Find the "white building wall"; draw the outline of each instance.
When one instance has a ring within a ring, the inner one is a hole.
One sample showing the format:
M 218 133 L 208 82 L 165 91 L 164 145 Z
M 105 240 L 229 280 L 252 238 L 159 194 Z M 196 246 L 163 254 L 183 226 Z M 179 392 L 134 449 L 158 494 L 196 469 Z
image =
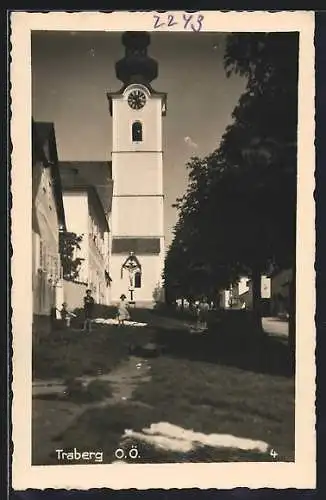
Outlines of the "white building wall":
M 261 279 L 261 295 L 262 299 L 270 299 L 271 297 L 271 279 L 268 277 L 264 275 L 263 275 Z
M 35 195 L 34 206 L 33 208 L 38 227 L 33 227 L 32 230 L 33 261 L 32 265 L 33 301 L 33 313 L 37 315 L 49 315 L 52 308 L 56 307 L 56 291 L 57 281 L 60 276 L 59 235 L 58 217 L 50 168 L 44 168 L 42 163 L 37 163 L 33 168 L 33 182 L 37 183 L 36 178 L 39 176 L 34 174 L 40 173 L 40 180 Z
M 142 268 L 141 289 L 134 288 L 133 299 L 139 305 L 146 304 L 155 300 L 155 293 L 162 285 L 162 274 L 164 266 L 164 251 L 162 251 L 160 255 L 145 255 L 137 256 Z M 111 257 L 111 275 L 112 279 L 111 292 L 111 300 L 114 304 L 118 302 L 121 294 L 125 294 L 129 301 L 131 297 L 130 292 L 129 274 L 125 269 L 123 272 L 123 276 L 121 279 L 121 269 L 123 264 L 128 256 L 127 254 L 113 254 Z M 164 240 L 162 237 L 161 242 L 161 248 L 164 248 Z
M 105 274 L 105 267 L 104 255 L 102 255 L 92 239 L 91 235 L 89 238 L 89 267 L 88 286 L 92 289 L 94 298 L 97 303 L 103 304 L 107 304 L 107 300 Z
M 99 217 L 95 209 L 93 209 L 87 192 L 74 192 L 66 191 L 63 196 L 63 200 L 65 212 L 67 231 L 76 233 L 78 235 L 83 235 L 83 239 L 81 243 L 81 249 L 76 251 L 76 257 L 84 259 L 79 272 L 78 281 L 85 283 L 85 291 L 87 286 L 92 290 L 94 299 L 97 303 L 109 305 L 110 301 L 110 292 L 105 279 L 105 270 L 109 271 L 109 236 L 107 231 L 107 227 Z
M 76 249 L 76 257 L 83 259 L 78 277 L 78 281 L 88 284 L 88 261 L 89 257 L 88 250 L 89 245 L 88 242 L 88 209 L 87 192 L 71 192 L 67 191 L 63 193 L 63 203 L 65 212 L 66 224 L 66 228 L 68 232 L 72 232 L 84 236 L 80 245 L 80 250 Z
M 36 167 L 42 169 L 41 179 L 35 201 L 35 205 L 37 213 L 37 217 L 39 225 L 42 229 L 43 237 L 51 247 L 52 252 L 58 252 L 58 240 L 59 236 L 58 229 L 58 219 L 55 199 L 54 195 L 50 168 L 45 168 L 41 166 Z
M 113 137 L 112 148 L 113 152 L 118 151 L 153 151 L 157 152 L 162 150 L 162 113 L 161 111 L 162 101 L 160 97 L 152 96 L 148 99 L 146 104 L 141 110 L 134 110 L 130 108 L 127 101 L 129 93 L 135 88 L 140 88 L 139 84 L 127 88 L 124 94 L 113 99 L 112 107 L 113 129 Z M 138 143 L 132 143 L 131 136 L 131 129 L 133 121 L 138 121 L 142 122 L 143 128 L 143 141 Z M 142 89 L 149 98 L 149 93 L 145 87 Z
M 163 236 L 164 229 L 163 218 L 163 197 L 156 196 L 150 197 L 114 197 L 112 203 L 112 230 L 113 236 L 156 236 L 158 237 Z
M 266 299 L 270 298 L 271 296 L 271 279 L 265 275 L 261 275 L 261 298 Z M 238 291 L 239 295 L 241 295 L 249 291 L 250 287 L 247 283 L 251 282 L 249 277 L 241 277 L 238 283 Z
M 130 194 L 144 195 L 153 194 L 163 194 L 163 172 L 162 153 L 154 152 L 135 153 L 129 152 L 120 153 L 112 152 L 112 173 L 114 181 L 113 191 L 113 195 Z
M 241 295 L 249 290 L 248 282 L 249 278 L 247 277 L 241 277 L 238 283 L 238 291 L 239 295 Z
M 108 305 L 109 301 L 107 290 L 108 288 L 105 277 L 105 270 L 108 271 L 108 242 L 107 227 L 103 215 L 98 212 L 99 208 L 92 203 L 92 196 L 89 194 L 88 203 L 88 216 L 89 238 L 89 287 L 93 290 L 94 298 L 97 303 Z

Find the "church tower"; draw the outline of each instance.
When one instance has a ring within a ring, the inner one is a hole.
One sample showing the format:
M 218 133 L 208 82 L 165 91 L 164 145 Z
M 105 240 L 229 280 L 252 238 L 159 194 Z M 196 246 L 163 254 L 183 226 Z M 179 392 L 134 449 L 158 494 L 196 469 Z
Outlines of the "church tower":
M 153 90 L 151 83 L 158 75 L 158 63 L 147 55 L 147 49 L 150 43 L 150 35 L 144 32 L 125 32 L 122 37 L 122 42 L 125 48 L 125 56 L 115 64 L 116 77 L 122 82 L 121 90 L 107 94 L 112 122 L 112 166 L 113 190 L 111 225 L 110 271 L 112 279 L 111 288 L 112 303 L 118 302 L 121 294 L 125 294 L 128 300 L 142 307 L 151 307 L 155 301 L 163 300 L 162 289 L 162 273 L 164 265 L 164 218 L 162 124 L 162 118 L 166 113 L 166 94 Z

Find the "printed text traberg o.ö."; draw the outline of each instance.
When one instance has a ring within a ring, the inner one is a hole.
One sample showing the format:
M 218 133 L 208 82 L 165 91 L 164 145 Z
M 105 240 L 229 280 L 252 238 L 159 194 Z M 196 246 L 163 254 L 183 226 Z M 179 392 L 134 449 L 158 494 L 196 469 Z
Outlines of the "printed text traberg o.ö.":
M 103 463 L 103 451 L 79 451 L 75 448 L 71 451 L 65 451 L 62 449 L 55 449 L 58 461 L 92 461 L 96 463 Z

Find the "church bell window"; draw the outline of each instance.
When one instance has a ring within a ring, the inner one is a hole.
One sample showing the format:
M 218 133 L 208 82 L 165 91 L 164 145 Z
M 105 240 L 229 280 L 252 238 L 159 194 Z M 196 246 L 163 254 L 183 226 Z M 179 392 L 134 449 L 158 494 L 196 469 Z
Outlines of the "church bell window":
M 137 121 L 132 124 L 132 141 L 135 142 L 141 142 L 143 139 L 142 135 L 143 137 L 142 123 L 138 121 Z

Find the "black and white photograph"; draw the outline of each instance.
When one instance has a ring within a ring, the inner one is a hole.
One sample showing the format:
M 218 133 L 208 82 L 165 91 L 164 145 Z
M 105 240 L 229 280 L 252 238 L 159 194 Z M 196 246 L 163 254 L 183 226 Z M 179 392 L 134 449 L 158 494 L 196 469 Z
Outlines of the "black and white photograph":
M 20 63 L 29 69 L 21 127 L 13 141 L 13 208 L 13 292 L 14 317 L 14 393 L 23 397 L 14 404 L 20 422 L 22 408 L 28 408 L 24 429 L 30 427 L 29 443 L 19 444 L 14 461 L 36 470 L 51 471 L 53 481 L 46 486 L 69 485 L 69 477 L 112 473 L 122 479 L 136 466 L 195 464 L 199 466 L 235 464 L 248 467 L 263 488 L 258 467 L 266 474 L 266 486 L 278 476 L 277 466 L 287 467 L 284 481 L 314 484 L 314 207 L 313 78 L 313 57 L 309 60 L 309 42 L 313 41 L 313 19 L 308 12 L 283 14 L 279 21 L 269 13 L 246 21 L 238 16 L 238 31 L 226 18 L 212 31 L 214 13 L 178 12 L 127 14 L 129 22 L 110 25 L 110 14 L 101 14 L 108 27 L 80 14 L 39 14 L 25 14 L 29 30 L 28 60 Z M 13 45 L 13 82 L 23 87 L 18 58 L 24 53 Z M 13 130 L 18 130 L 23 96 L 13 98 Z M 15 37 L 23 32 L 23 13 L 17 13 Z M 193 468 L 193 484 L 201 484 Z M 21 448 L 30 454 L 23 460 Z M 25 145 L 18 159 L 21 140 Z M 25 192 L 26 203 L 18 195 Z

